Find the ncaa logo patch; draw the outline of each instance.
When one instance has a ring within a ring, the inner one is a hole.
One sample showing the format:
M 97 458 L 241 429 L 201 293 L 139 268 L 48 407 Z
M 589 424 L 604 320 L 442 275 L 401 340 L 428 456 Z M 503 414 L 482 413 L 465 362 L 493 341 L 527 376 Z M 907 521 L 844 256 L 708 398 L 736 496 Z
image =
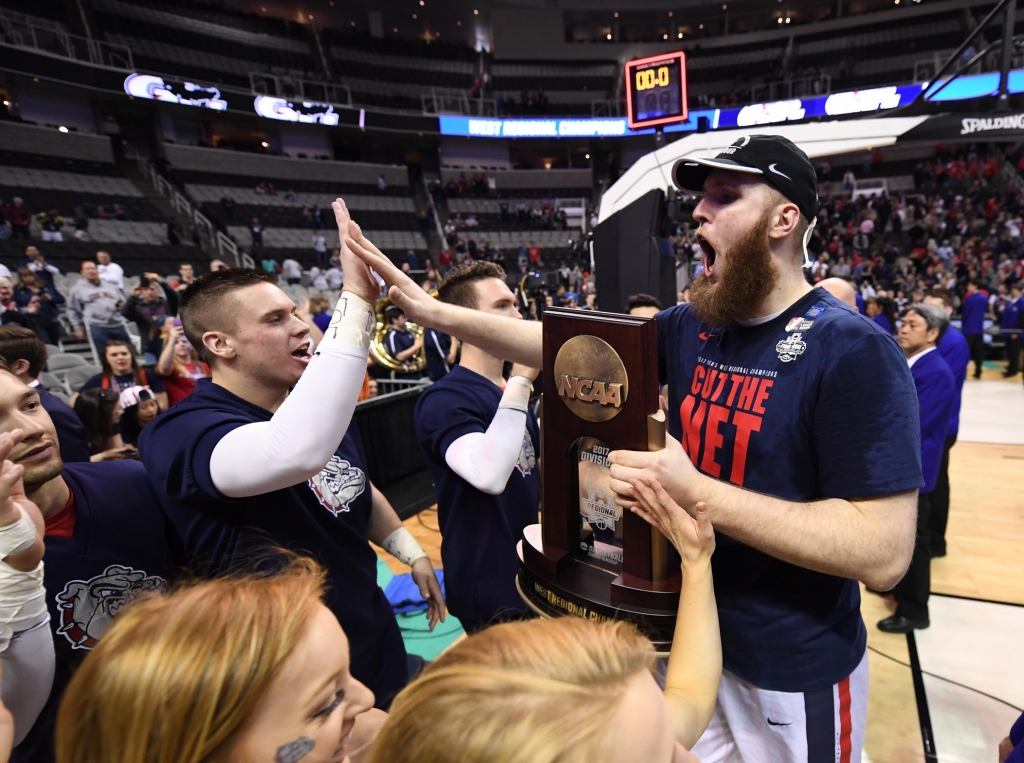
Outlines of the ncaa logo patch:
M 792 334 L 785 339 L 777 343 L 776 348 L 780 360 L 784 362 L 790 362 L 803 353 L 806 349 L 806 344 L 802 339 L 802 333 L 798 332 Z
M 320 503 L 335 516 L 350 510 L 351 502 L 365 491 L 367 480 L 363 471 L 335 454 L 322 471 L 310 479 L 308 483 Z
M 168 585 L 162 577 L 150 576 L 145 572 L 121 565 L 110 565 L 102 573 L 87 580 L 71 580 L 56 597 L 60 623 L 57 633 L 64 635 L 75 649 L 92 649 L 121 609 L 144 593 L 165 591 Z

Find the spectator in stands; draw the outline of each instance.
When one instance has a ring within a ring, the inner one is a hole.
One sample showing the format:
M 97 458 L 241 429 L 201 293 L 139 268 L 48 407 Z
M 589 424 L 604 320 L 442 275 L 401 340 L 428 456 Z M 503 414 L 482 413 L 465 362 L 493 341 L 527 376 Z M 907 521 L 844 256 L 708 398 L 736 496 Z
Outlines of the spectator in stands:
M 192 393 L 198 380 L 212 375 L 209 366 L 199 358 L 199 354 L 184 335 L 180 318 L 165 320 L 163 325 L 164 339 L 163 350 L 154 369 L 166 388 L 169 406 L 173 406 Z
M 194 269 L 191 263 L 185 262 L 179 263 L 178 273 L 178 277 L 171 280 L 170 286 L 175 292 L 180 293 L 194 282 Z
M 102 456 L 98 460 L 119 460 L 125 458 L 137 457 L 137 449 L 133 446 L 125 446 L 118 429 L 118 425 L 123 411 L 120 404 L 118 393 L 109 389 L 92 388 L 83 391 L 74 399 L 74 411 L 82 422 L 89 439 L 90 451 L 93 457 Z
M 236 203 L 231 194 L 227 189 L 223 189 L 220 201 L 220 205 L 224 214 L 224 218 L 230 222 L 234 222 L 235 218 L 235 213 Z
M 140 367 L 129 342 L 114 340 L 106 343 L 103 348 L 102 371 L 85 382 L 78 392 L 94 388 L 110 389 L 117 393 L 134 386 L 145 386 L 150 388 L 154 393 L 162 411 L 168 407 L 168 397 L 166 387 L 155 370 Z M 73 395 L 72 404 L 76 401 Z
M 35 330 L 35 316 L 27 312 L 23 314 L 14 298 L 14 289 L 13 282 L 8 277 L 0 277 L 0 325 L 16 325 Z M 34 311 L 38 306 L 38 302 L 30 304 Z
M 643 317 L 654 317 L 662 308 L 660 301 L 656 298 L 650 295 L 641 293 L 630 296 L 627 301 L 626 310 L 627 314 Z
M 53 275 L 60 274 L 60 270 L 54 265 L 45 259 L 37 247 L 31 245 L 26 247 L 25 254 L 25 258 L 19 263 L 19 267 L 26 267 L 33 271 L 44 281 L 53 285 Z
M 169 303 L 167 294 L 173 292 L 160 281 L 151 279 L 156 274 L 144 274 L 133 288 L 131 294 L 120 311 L 123 317 L 135 323 L 139 333 L 146 364 L 150 365 L 155 364 L 163 349 L 163 340 L 162 329 L 164 320 L 176 312 Z
M 88 240 L 88 229 L 90 224 L 90 220 L 83 206 L 79 205 L 75 207 L 74 224 L 74 235 L 75 240 L 84 242 Z
M 281 267 L 274 257 L 266 257 L 261 260 L 261 268 L 266 274 L 276 278 L 281 272 Z
M 384 193 L 387 191 L 388 185 L 383 174 L 380 174 L 377 180 L 377 187 L 379 192 Z
M 119 203 L 114 203 L 112 211 L 110 214 L 110 219 L 113 219 L 123 221 L 127 221 L 127 216 L 123 209 Z
M 122 413 L 119 419 L 119 431 L 124 445 L 137 447 L 139 437 L 143 428 L 148 424 L 159 414 L 160 410 L 152 392 L 148 387 L 132 387 L 120 393 L 119 401 Z
M 898 335 L 898 341 L 908 359 L 919 401 L 922 474 L 925 482 L 918 495 L 917 535 L 910 568 L 892 592 L 897 604 L 896 613 L 878 623 L 879 629 L 891 633 L 905 633 L 929 626 L 928 602 L 930 589 L 931 530 L 930 525 L 931 495 L 936 485 L 946 438 L 957 395 L 953 374 L 948 364 L 936 350 L 949 324 L 948 316 L 941 307 L 921 304 L 908 309 Z
M 28 209 L 24 207 L 23 199 L 19 197 L 14 197 L 11 204 L 4 207 L 4 215 L 6 222 L 10 224 L 11 228 L 11 238 L 15 239 L 19 238 L 30 239 L 29 229 L 32 221 L 32 216 Z
M 984 322 L 988 309 L 988 295 L 983 291 L 979 290 L 979 285 L 977 279 L 970 279 L 967 284 L 966 293 L 961 305 L 962 323 L 962 331 L 970 348 L 974 368 L 973 379 L 980 379 L 985 353 L 984 334 Z
M 98 250 L 96 254 L 97 268 L 99 272 L 100 280 L 113 286 L 123 293 L 124 287 L 124 270 L 120 265 L 113 263 L 110 254 L 104 250 Z
M 281 264 L 281 272 L 286 281 L 289 285 L 297 285 L 301 284 L 302 278 L 302 267 L 294 258 L 287 258 Z
M 530 267 L 539 267 L 541 264 L 541 251 L 536 242 L 531 240 L 530 245 L 527 251 Z
M 18 268 L 19 285 L 14 294 L 14 299 L 20 309 L 25 312 L 31 312 L 30 308 L 34 308 L 34 328 L 44 342 L 57 345 L 61 337 L 60 312 L 59 306 L 64 305 L 65 299 L 53 285 L 41 281 L 34 272 L 26 268 Z
M 352 675 L 361 670 L 356 652 L 330 610 L 325 607 L 325 574 L 312 559 L 292 555 L 271 570 L 202 582 L 139 602 L 118 618 L 71 681 L 60 710 L 57 735 L 57 759 L 63 763 L 127 763 L 133 760 L 273 760 L 288 763 L 348 760 L 367 749 L 385 714 L 371 710 L 375 695 Z M 128 664 L 160 666 L 154 670 L 125 670 Z M 195 718 L 216 720 L 199 724 Z
M 181 226 L 175 217 L 171 217 L 167 224 L 167 238 L 169 243 L 174 246 L 180 245 L 182 232 Z
M 326 295 L 322 293 L 316 293 L 309 298 L 310 310 L 313 320 L 322 333 L 326 331 L 332 317 L 332 313 L 330 309 L 330 303 Z
M 315 258 L 318 265 L 322 265 L 326 263 L 328 259 L 326 245 L 326 240 L 322 230 L 316 230 L 312 237 L 312 243 L 315 254 Z
M 255 248 L 263 246 L 263 241 L 264 227 L 260 222 L 258 217 L 254 216 L 249 226 L 249 230 L 251 235 L 252 247 Z
M 20 326 L 0 326 L 0 355 L 17 378 L 38 393 L 41 405 L 48 414 L 56 430 L 60 455 L 65 463 L 89 461 L 91 453 L 88 438 L 81 421 L 69 405 L 48 391 L 40 382 L 39 378 L 47 361 L 47 351 L 43 342 L 35 332 Z

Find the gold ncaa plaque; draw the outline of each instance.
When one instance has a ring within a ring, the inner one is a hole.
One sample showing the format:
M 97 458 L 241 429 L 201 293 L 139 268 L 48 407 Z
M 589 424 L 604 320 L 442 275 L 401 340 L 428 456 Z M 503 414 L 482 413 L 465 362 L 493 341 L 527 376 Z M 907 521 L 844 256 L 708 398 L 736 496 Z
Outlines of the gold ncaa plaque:
M 596 422 L 608 421 L 618 415 L 627 398 L 628 380 L 626 369 L 619 355 L 611 345 L 598 337 L 591 335 L 581 335 L 570 338 L 562 345 L 555 358 L 554 367 L 558 396 L 575 415 L 587 421 Z

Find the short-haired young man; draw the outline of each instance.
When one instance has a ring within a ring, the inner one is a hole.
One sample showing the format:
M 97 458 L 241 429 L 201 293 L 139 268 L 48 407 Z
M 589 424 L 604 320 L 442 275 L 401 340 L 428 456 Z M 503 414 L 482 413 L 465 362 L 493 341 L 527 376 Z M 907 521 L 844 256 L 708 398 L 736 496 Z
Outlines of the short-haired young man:
M 389 326 L 384 338 L 384 346 L 386 351 L 392 358 L 405 366 L 413 363 L 416 356 L 424 346 L 424 340 L 422 336 L 415 336 L 407 328 L 407 317 L 401 309 L 392 305 L 386 311 L 385 318 Z M 396 376 L 409 379 L 419 378 L 421 374 L 415 371 L 396 372 Z
M 193 394 L 143 428 L 138 449 L 159 497 L 184 539 L 191 564 L 201 575 L 217 575 L 237 569 L 274 546 L 310 554 L 327 569 L 327 602 L 350 639 L 353 673 L 376 693 L 378 703 L 386 706 L 409 678 L 405 650 L 392 609 L 376 581 L 376 557 L 368 542 L 373 540 L 413 568 L 413 576 L 430 605 L 431 625 L 443 615 L 443 600 L 429 558 L 404 527 L 383 495 L 370 484 L 358 429 L 349 426 L 364 376 L 378 285 L 371 272 L 345 249 L 345 287 L 328 330 L 312 356 L 307 324 L 295 316 L 295 304 L 262 273 L 241 269 L 213 272 L 197 280 L 181 295 L 180 314 L 185 334 L 211 368 L 213 377 L 199 380 Z M 340 199 L 333 204 L 343 239 L 348 235 L 348 213 Z
M 866 728 L 867 696 L 866 630 L 860 615 L 858 579 L 879 590 L 891 589 L 903 575 L 913 554 L 917 489 L 922 486 L 917 401 L 906 359 L 893 338 L 823 290 L 811 287 L 804 278 L 805 242 L 818 212 L 816 172 L 804 153 L 780 136 L 748 135 L 709 160 L 681 160 L 673 176 L 679 188 L 705 194 L 694 211 L 705 267 L 691 287 L 691 302 L 666 309 L 656 316 L 662 382 L 669 386 L 669 440 L 661 452 L 612 452 L 611 485 L 623 507 L 635 505 L 628 479 L 652 477 L 690 514 L 704 501 L 720 541 L 712 561 L 722 638 L 724 670 L 714 719 L 693 752 L 705 763 L 728 760 L 730 756 L 792 763 L 859 758 Z M 536 367 L 542 362 L 542 326 L 510 320 L 431 300 L 384 257 L 350 240 L 345 244 L 385 278 L 392 300 L 421 325 L 438 327 L 495 356 Z
M 536 420 L 528 408 L 531 386 L 539 371 L 515 365 L 507 382 L 502 375 L 504 360 L 468 343 L 463 343 L 461 363 L 442 379 L 428 387 L 417 402 L 414 418 L 417 437 L 437 487 L 439 524 L 442 535 L 442 553 L 448 606 L 470 634 L 497 621 L 527 617 L 529 610 L 518 595 L 515 580 L 519 565 L 516 547 L 525 526 L 537 523 L 540 483 L 536 455 L 540 444 Z M 441 301 L 491 315 L 520 319 L 515 296 L 506 285 L 504 269 L 492 262 L 478 261 L 461 264 L 450 270 L 438 290 Z
M 24 468 L 23 482 L 26 497 L 37 505 L 45 521 L 45 551 L 44 582 L 56 657 L 56 672 L 46 705 L 27 737 L 14 751 L 13 760 L 19 763 L 43 763 L 53 760 L 53 731 L 60 697 L 75 668 L 96 643 L 121 609 L 146 592 L 163 590 L 181 563 L 181 544 L 162 509 L 140 462 L 129 460 L 95 463 L 63 463 L 54 424 L 40 403 L 38 389 L 28 387 L 13 374 L 0 369 L 0 433 L 21 432 L 21 439 L 6 458 Z
M 946 435 L 939 472 L 935 487 L 930 496 L 929 526 L 930 530 L 929 550 L 932 558 L 946 556 L 945 534 L 948 521 L 950 501 L 950 488 L 948 469 L 951 449 L 957 441 L 963 388 L 970 359 L 970 349 L 964 336 L 956 327 L 949 325 L 943 333 L 938 346 L 938 352 L 945 360 L 953 375 L 957 391 L 953 409 Z M 955 295 L 948 289 L 937 287 L 930 290 L 921 303 L 943 308 L 948 318 L 952 317 L 955 301 Z
M 626 310 L 626 314 L 642 317 L 654 317 L 662 308 L 660 301 L 651 295 L 641 293 L 632 295 L 627 299 Z
M 929 627 L 928 603 L 930 588 L 930 495 L 935 487 L 943 454 L 945 439 L 957 396 L 957 389 L 951 369 L 937 350 L 940 341 L 949 324 L 949 319 L 942 307 L 922 303 L 907 308 L 897 339 L 906 356 L 914 380 L 919 406 L 921 464 L 925 484 L 918 494 L 917 535 L 912 561 L 906 574 L 892 592 L 897 604 L 896 612 L 878 623 L 879 629 L 892 633 L 903 633 Z
M 89 439 L 80 419 L 71 407 L 45 389 L 38 379 L 48 359 L 45 345 L 34 331 L 20 326 L 0 326 L 0 358 L 7 362 L 12 373 L 28 386 L 36 390 L 42 405 L 49 415 L 55 427 L 59 442 L 61 459 L 66 463 L 90 461 Z

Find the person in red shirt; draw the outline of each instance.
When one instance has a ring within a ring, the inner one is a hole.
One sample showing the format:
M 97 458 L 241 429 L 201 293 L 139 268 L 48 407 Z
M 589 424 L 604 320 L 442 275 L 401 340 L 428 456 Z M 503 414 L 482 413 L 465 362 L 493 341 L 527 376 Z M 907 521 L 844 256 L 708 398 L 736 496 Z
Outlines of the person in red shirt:
M 535 241 L 531 241 L 528 250 L 528 254 L 529 262 L 533 265 L 539 264 L 540 260 L 541 251 Z
M 156 365 L 156 371 L 166 387 L 169 406 L 173 406 L 190 395 L 195 388 L 197 380 L 212 375 L 209 366 L 200 359 L 197 352 L 184 335 L 180 319 L 166 319 L 163 326 L 164 341 L 163 350 Z

